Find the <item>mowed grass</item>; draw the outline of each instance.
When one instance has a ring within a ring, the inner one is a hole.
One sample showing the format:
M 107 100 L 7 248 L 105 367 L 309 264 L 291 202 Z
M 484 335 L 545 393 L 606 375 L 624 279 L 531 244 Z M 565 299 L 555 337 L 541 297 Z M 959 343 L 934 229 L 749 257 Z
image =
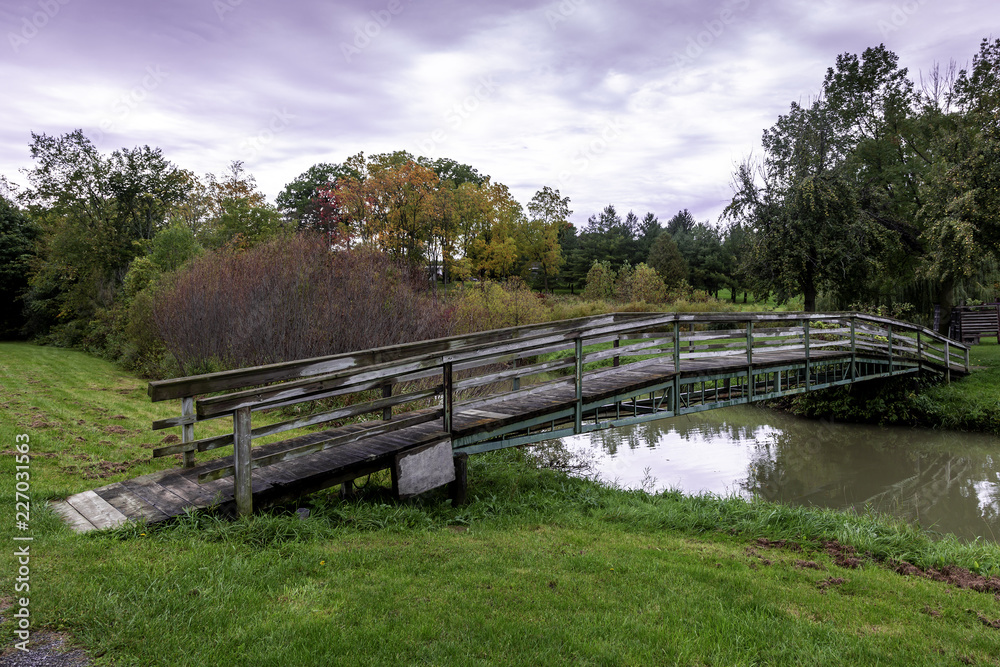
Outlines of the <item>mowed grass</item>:
M 511 449 L 470 459 L 470 504 L 454 508 L 440 491 L 403 504 L 390 499 L 386 477 L 375 476 L 353 502 L 324 493 L 302 501 L 312 514 L 302 521 L 288 508 L 234 521 L 196 514 L 166 526 L 131 525 L 115 530 L 76 536 L 39 505 L 41 500 L 105 484 L 113 478 L 90 478 L 91 465 L 106 455 L 130 466 L 120 475 L 132 477 L 173 461 L 146 462 L 149 444 L 163 435 L 147 430 L 151 420 L 176 414 L 177 405 L 151 405 L 143 383 L 79 352 L 7 344 L 0 347 L 4 499 L 0 521 L 14 527 L 13 438 L 23 432 L 31 437 L 31 627 L 66 631 L 101 665 L 370 665 L 677 664 L 681 665 L 1000 664 L 1000 631 L 986 624 L 1000 618 L 997 597 L 894 572 L 879 564 L 895 558 L 928 567 L 956 563 L 991 575 L 1000 573 L 1000 550 L 994 545 L 935 541 L 919 531 L 884 519 L 737 500 L 617 490 L 535 467 L 529 454 Z M 822 546 L 832 538 L 872 554 L 859 568 L 840 567 Z M 0 558 L 1 608 L 11 602 L 16 561 L 9 547 Z M 12 645 L 14 621 L 0 610 L 0 641 Z M 777 547 L 765 541 L 783 539 L 800 546 Z M 131 432 L 106 433 L 115 424 Z

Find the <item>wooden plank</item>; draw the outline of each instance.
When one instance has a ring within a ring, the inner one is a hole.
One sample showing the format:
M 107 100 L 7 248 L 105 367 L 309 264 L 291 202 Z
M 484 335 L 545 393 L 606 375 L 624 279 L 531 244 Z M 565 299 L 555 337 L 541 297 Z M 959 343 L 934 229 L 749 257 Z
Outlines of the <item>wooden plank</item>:
M 497 412 L 473 409 L 465 409 L 460 412 L 461 415 L 471 415 L 481 417 L 485 417 L 493 419 L 505 419 L 511 417 L 512 415 Z
M 156 482 L 147 479 L 138 478 L 130 480 L 125 480 L 120 484 L 133 495 L 151 505 L 168 517 L 177 516 L 184 513 L 184 509 L 191 506 L 186 499 L 174 493 Z
M 196 483 L 179 473 L 156 480 L 158 483 L 183 499 L 192 506 L 202 508 L 218 504 L 223 500 L 222 494 L 213 492 L 204 486 Z
M 49 506 L 74 532 L 81 533 L 97 529 L 97 527 L 71 505 L 64 501 L 48 501 Z
M 105 487 L 95 490 L 96 493 L 130 519 L 145 519 L 150 522 L 157 522 L 169 519 L 168 515 L 143 499 L 137 496 L 120 483 L 114 483 Z
M 65 501 L 86 518 L 94 526 L 98 529 L 113 528 L 127 521 L 128 517 L 91 490 L 69 496 Z

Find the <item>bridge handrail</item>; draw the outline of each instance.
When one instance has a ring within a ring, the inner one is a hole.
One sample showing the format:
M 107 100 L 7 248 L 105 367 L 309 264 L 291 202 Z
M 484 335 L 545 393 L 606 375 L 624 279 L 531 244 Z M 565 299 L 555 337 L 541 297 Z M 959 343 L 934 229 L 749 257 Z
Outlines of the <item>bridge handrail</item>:
M 292 380 L 311 376 L 405 360 L 412 357 L 488 345 L 552 332 L 581 330 L 600 322 L 610 322 L 636 319 L 649 313 L 613 313 L 537 324 L 519 326 L 371 349 L 253 367 L 154 381 L 148 383 L 148 394 L 153 402 Z

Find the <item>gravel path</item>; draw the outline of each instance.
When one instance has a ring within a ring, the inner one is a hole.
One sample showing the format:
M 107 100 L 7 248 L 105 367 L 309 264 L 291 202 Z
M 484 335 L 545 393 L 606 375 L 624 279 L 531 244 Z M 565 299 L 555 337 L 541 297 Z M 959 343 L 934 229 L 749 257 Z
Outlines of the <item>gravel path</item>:
M 43 631 L 38 631 L 31 634 L 28 652 L 21 651 L 12 646 L 6 648 L 0 654 L 0 667 L 89 667 L 92 663 L 82 649 L 67 650 L 68 637 L 60 633 Z

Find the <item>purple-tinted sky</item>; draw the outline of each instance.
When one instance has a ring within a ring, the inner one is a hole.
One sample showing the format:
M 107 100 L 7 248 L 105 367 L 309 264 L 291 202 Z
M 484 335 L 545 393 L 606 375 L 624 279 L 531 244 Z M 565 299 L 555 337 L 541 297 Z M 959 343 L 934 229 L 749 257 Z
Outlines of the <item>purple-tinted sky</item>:
M 858 0 L 759 0 L 610 2 L 606 0 L 435 2 L 428 0 L 372 0 L 348 3 L 251 0 L 0 0 L 2 108 L 0 119 L 0 173 L 23 184 L 19 169 L 29 166 L 30 132 L 58 135 L 81 127 L 103 152 L 146 144 L 162 148 L 167 159 L 198 174 L 223 172 L 231 160 L 242 160 L 271 199 L 293 178 L 317 162 L 340 162 L 353 154 L 400 150 L 467 163 L 509 186 L 523 205 L 545 184 L 570 197 L 578 224 L 611 202 L 623 213 L 653 211 L 664 222 L 681 207 L 714 222 L 729 198 L 732 166 L 758 146 L 760 135 L 792 101 L 812 97 L 838 54 L 885 43 L 916 78 L 938 62 L 968 64 L 983 38 L 1000 36 L 1000 5 L 993 0 L 905 0 L 887 3 Z

